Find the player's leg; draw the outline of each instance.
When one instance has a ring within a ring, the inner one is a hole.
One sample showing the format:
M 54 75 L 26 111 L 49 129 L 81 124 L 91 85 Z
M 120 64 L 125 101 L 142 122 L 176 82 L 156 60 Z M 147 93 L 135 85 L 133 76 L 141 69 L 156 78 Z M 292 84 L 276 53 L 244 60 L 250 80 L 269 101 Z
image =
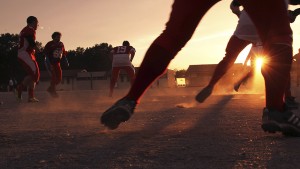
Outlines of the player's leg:
M 51 89 L 51 91 L 53 91 L 55 87 L 56 81 L 56 75 L 57 77 L 56 72 L 54 67 L 56 66 L 52 65 L 51 66 L 51 76 L 50 87 L 47 89 Z
M 119 73 L 121 68 L 119 67 L 113 67 L 112 69 L 112 73 L 110 82 L 110 86 L 109 97 L 112 97 L 113 91 L 119 76 Z
M 39 101 L 34 95 L 34 90 L 36 86 L 36 85 L 38 82 L 40 77 L 40 73 L 38 65 L 36 61 L 34 60 L 32 60 L 33 64 L 33 66 L 31 66 L 31 75 L 32 79 L 28 86 L 29 87 L 28 90 L 28 96 L 29 94 L 28 102 L 39 102 Z
M 258 32 L 264 45 L 264 48 L 267 55 L 266 62 L 262 68 L 262 72 L 265 79 L 266 91 L 266 106 L 272 109 L 276 109 L 282 112 L 284 107 L 283 99 L 284 91 L 286 87 L 288 80 L 288 74 L 290 73 L 292 57 L 292 41 L 291 37 L 292 33 L 288 19 L 287 15 L 287 11 L 284 0 L 263 0 L 265 1 L 253 0 L 254 1 L 241 0 L 246 10 L 251 18 L 258 29 Z M 268 8 L 271 4 L 273 8 Z M 268 9 L 268 12 L 265 12 L 265 9 Z M 276 20 L 272 19 L 276 17 Z
M 225 56 L 218 64 L 208 85 L 213 87 L 221 78 L 233 65 L 236 60 L 236 59 L 240 53 L 247 45 L 251 44 L 251 42 L 237 38 L 236 36 L 232 36 L 229 41 L 226 48 L 226 52 Z
M 288 83 L 285 90 L 284 100 L 287 107 L 287 108 L 292 109 L 297 109 L 299 105 L 299 103 L 295 101 L 295 97 L 293 95 L 292 97 L 291 84 L 291 76 L 289 73 L 289 75 L 288 79 L 289 77 Z
M 126 72 L 130 79 L 130 81 L 131 85 L 132 85 L 135 79 L 135 70 L 133 66 L 126 66 L 122 68 L 126 71 Z
M 253 51 L 253 45 L 247 57 L 247 58 L 249 57 L 251 62 L 251 66 L 250 70 L 246 72 L 246 73 L 242 75 L 240 79 L 234 84 L 234 89 L 237 93 L 238 92 L 240 85 L 247 82 L 249 78 L 251 78 L 253 76 L 255 69 L 255 62 L 254 64 L 255 53 Z
M 169 20 L 166 25 L 166 28 L 163 32 L 152 44 L 148 50 L 141 65 L 135 81 L 132 87 L 127 96 L 129 98 L 138 102 L 140 98 L 145 91 L 151 84 L 154 80 L 164 73 L 166 69 L 170 62 L 192 36 L 200 20 L 204 15 L 218 0 L 212 0 L 210 1 L 206 0 L 200 1 L 192 0 L 188 1 L 182 0 L 175 0 Z
M 54 96 L 54 92 L 55 88 L 54 90 L 55 86 L 56 76 L 54 68 L 54 65 L 53 64 L 49 64 L 49 66 L 50 70 L 49 68 L 50 73 L 49 73 L 51 76 L 50 85 L 47 89 L 47 91 L 53 98 Z
M 58 96 L 57 92 L 56 91 L 56 86 L 61 82 L 62 78 L 62 71 L 60 65 L 60 63 L 56 63 L 51 66 L 52 67 L 51 72 L 52 76 L 51 77 L 51 81 L 50 86 L 47 90 L 50 94 L 52 97 L 57 98 Z
M 18 59 L 21 64 L 23 68 L 26 72 L 27 74 L 24 78 L 22 82 L 18 85 L 18 98 L 21 99 L 22 97 L 22 92 L 23 88 L 27 86 L 28 88 L 28 93 L 29 97 L 28 100 L 32 99 L 30 98 L 34 98 L 33 100 L 38 100 L 36 99 L 34 97 L 34 92 L 35 84 L 39 79 L 40 75 L 39 70 L 39 68 L 36 61 L 31 59 L 32 57 L 29 53 L 25 52 L 23 52 L 18 55 Z
M 113 106 L 105 112 L 103 114 L 100 122 L 112 129 L 117 128 L 120 123 L 128 120 L 133 113 L 136 104 L 146 90 L 151 84 L 154 80 L 164 73 L 166 69 L 170 62 L 192 36 L 197 26 L 201 19 L 204 15 L 213 5 L 220 0 L 175 0 L 172 7 L 172 11 L 169 20 L 166 25 L 166 28 L 163 32 L 152 44 L 149 48 L 143 60 L 138 73 L 134 82 L 127 96 L 119 101 Z
M 249 41 L 243 40 L 233 35 L 228 42 L 227 46 L 225 51 L 226 51 L 225 57 L 219 62 L 216 68 L 208 85 L 204 88 L 197 94 L 195 99 L 199 102 L 201 103 L 205 101 L 211 94 L 215 85 L 233 65 L 240 52 L 248 45 L 252 43 Z
M 287 9 L 284 0 L 250 0 L 252 1 L 244 0 L 240 0 L 240 1 L 256 26 L 261 39 L 264 45 L 264 49 L 267 56 L 267 60 L 264 64 L 262 71 L 265 80 L 266 96 L 266 107 L 263 112 L 262 128 L 266 131 L 271 132 L 281 131 L 286 134 L 300 135 L 300 118 L 292 112 L 286 108 L 283 100 L 286 87 L 288 83 L 288 79 L 291 68 L 292 58 L 292 30 L 291 30 L 287 14 Z M 265 12 L 267 8 L 269 12 Z

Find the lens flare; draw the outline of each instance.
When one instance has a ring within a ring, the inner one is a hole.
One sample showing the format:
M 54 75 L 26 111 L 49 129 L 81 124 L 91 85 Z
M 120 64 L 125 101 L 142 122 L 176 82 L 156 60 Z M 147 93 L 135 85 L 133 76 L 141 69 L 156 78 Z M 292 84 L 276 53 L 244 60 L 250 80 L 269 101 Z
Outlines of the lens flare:
M 257 57 L 255 61 L 255 69 L 259 71 L 260 71 L 264 63 L 264 59 L 261 57 Z

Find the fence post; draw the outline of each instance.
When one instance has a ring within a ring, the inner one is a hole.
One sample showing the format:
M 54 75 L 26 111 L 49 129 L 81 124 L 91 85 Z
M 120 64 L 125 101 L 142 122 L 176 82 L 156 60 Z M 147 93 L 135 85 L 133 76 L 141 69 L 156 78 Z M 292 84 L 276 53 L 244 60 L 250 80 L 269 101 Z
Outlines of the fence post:
M 90 72 L 91 84 L 91 90 L 93 90 L 93 77 L 92 72 Z

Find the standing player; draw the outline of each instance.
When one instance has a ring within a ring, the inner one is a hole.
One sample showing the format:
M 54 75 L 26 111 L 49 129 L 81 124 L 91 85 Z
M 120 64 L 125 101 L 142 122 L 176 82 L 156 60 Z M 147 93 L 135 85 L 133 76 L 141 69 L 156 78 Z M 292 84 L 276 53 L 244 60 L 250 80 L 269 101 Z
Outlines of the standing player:
M 20 102 L 22 98 L 22 92 L 24 87 L 28 87 L 28 102 L 36 102 L 40 101 L 38 99 L 34 97 L 34 90 L 37 82 L 39 81 L 40 75 L 38 64 L 37 64 L 35 55 L 36 41 L 36 32 L 38 25 L 38 21 L 36 17 L 34 16 L 29 16 L 27 19 L 27 26 L 23 28 L 20 34 L 18 53 L 18 61 L 20 62 L 26 73 L 25 77 L 23 79 L 17 87 L 17 97 Z
M 287 76 L 290 72 L 292 57 L 292 32 L 288 19 L 286 6 L 284 0 L 239 0 L 255 25 L 259 36 L 263 44 L 265 52 L 269 55 L 269 60 L 262 71 L 265 80 L 266 96 L 266 108 L 263 109 L 263 115 L 262 126 L 263 130 L 270 132 L 280 131 L 284 133 L 290 133 L 300 135 L 300 118 L 289 110 L 285 109 L 283 100 L 284 92 L 288 80 Z M 111 129 L 116 129 L 120 123 L 128 120 L 133 114 L 136 106 L 143 94 L 155 79 L 162 75 L 171 61 L 192 36 L 198 24 L 207 11 L 220 0 L 174 0 L 170 17 L 165 29 L 161 35 L 154 41 L 147 51 L 135 80 L 128 94 L 103 113 L 101 117 L 101 123 Z M 295 0 L 295 4 L 299 4 L 300 2 Z
M 122 45 L 123 46 L 118 46 L 113 48 L 111 52 L 112 60 L 112 75 L 110 83 L 110 86 L 109 97 L 112 97 L 113 91 L 114 88 L 118 78 L 120 71 L 121 70 L 125 70 L 127 73 L 131 81 L 131 85 L 132 85 L 134 80 L 135 74 L 135 70 L 133 64 L 132 66 L 132 61 L 135 55 L 135 50 L 130 44 L 128 41 L 124 41 Z
M 66 57 L 66 53 L 65 48 L 63 42 L 61 42 L 61 38 L 62 34 L 59 32 L 54 32 L 52 35 L 52 41 L 49 41 L 46 45 L 44 50 L 45 58 L 45 62 L 49 62 L 51 64 L 45 64 L 50 66 L 46 66 L 47 68 L 51 73 L 51 80 L 50 85 L 47 90 L 50 94 L 53 97 L 57 98 L 58 96 L 57 92 L 56 91 L 56 86 L 61 82 L 62 78 L 61 60 L 64 59 L 66 66 L 69 66 L 68 61 Z

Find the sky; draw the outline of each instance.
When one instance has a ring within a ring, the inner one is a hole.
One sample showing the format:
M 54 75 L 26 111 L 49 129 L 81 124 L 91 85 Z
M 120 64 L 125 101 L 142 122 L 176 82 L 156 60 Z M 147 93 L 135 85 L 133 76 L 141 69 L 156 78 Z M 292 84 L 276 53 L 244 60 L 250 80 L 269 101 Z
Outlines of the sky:
M 0 34 L 5 33 L 11 33 L 18 34 L 22 28 L 26 26 L 26 18 L 31 15 L 36 16 L 39 21 L 39 27 L 37 31 L 37 40 L 44 45 L 51 40 L 51 35 L 54 31 L 58 31 L 62 33 L 62 40 L 67 50 L 73 50 L 79 47 L 88 48 L 100 43 L 107 43 L 113 46 L 121 45 L 124 40 L 128 40 L 136 50 L 136 55 L 133 61 L 134 66 L 139 66 L 143 58 L 146 51 L 155 38 L 162 32 L 169 17 L 173 0 L 50 0 L 0 0 L 1 4 L 0 9 Z M 233 14 L 229 8 L 230 0 L 223 0 L 211 8 L 201 21 L 192 38 L 173 60 L 169 66 L 170 69 L 187 69 L 189 65 L 204 64 L 216 64 L 224 57 L 226 45 L 230 37 L 233 33 L 237 24 L 238 18 Z M 300 48 L 300 19 L 298 19 L 291 25 L 294 32 L 294 54 L 298 52 L 298 48 Z M 239 56 L 236 63 L 243 63 L 246 55 L 249 50 L 250 45 Z M 294 6 L 289 9 L 294 9 L 300 6 Z

